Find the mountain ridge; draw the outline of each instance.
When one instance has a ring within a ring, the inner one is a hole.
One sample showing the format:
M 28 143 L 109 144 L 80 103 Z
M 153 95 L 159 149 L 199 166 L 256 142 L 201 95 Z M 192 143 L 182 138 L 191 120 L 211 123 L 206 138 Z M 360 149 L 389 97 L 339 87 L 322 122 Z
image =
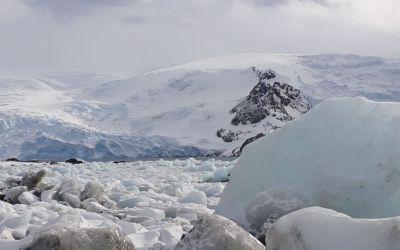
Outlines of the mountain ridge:
M 0 114 L 14 114 L 21 117 L 43 117 L 42 122 L 46 123 L 46 117 L 56 119 L 67 127 L 78 126 L 103 135 L 149 138 L 156 136 L 172 140 L 176 145 L 194 147 L 204 152 L 230 152 L 234 148 L 240 147 L 244 141 L 257 134 L 249 134 L 229 143 L 225 142 L 216 136 L 217 131 L 222 128 L 230 129 L 232 117 L 229 111 L 245 99 L 259 81 L 254 69 L 264 72 L 272 69 L 276 74 L 276 82 L 289 83 L 294 89 L 299 89 L 312 105 L 329 97 L 364 96 L 375 101 L 400 101 L 400 60 L 352 55 L 325 54 L 321 55 L 294 55 L 254 54 L 233 55 L 201 60 L 135 74 L 131 77 L 121 77 L 113 75 L 70 72 L 64 73 L 52 73 L 15 77 L 9 77 L 5 73 L 0 79 Z M 0 149 L 11 147 L 5 142 L 0 142 Z M 41 131 L 32 129 L 25 134 L 34 134 Z M 12 134 L 16 135 L 21 128 L 17 126 Z M 4 158 L 18 155 L 0 154 Z M 269 129 L 257 132 L 267 134 Z M 6 137 L 3 130 L 0 137 Z

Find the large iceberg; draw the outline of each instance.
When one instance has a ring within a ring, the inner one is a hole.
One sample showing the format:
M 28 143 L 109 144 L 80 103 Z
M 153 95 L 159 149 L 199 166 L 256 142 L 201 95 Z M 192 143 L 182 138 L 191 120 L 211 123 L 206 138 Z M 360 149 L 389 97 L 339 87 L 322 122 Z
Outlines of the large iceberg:
M 400 103 L 380 103 L 361 98 L 335 98 L 326 100 L 299 119 L 292 122 L 283 128 L 248 146 L 232 171 L 231 180 L 225 189 L 216 212 L 234 220 L 246 228 L 250 228 L 245 211 L 253 209 L 248 207 L 250 203 L 259 193 L 278 188 L 293 190 L 302 195 L 309 206 L 319 206 L 329 208 L 348 214 L 353 217 L 375 218 L 396 216 L 400 214 Z

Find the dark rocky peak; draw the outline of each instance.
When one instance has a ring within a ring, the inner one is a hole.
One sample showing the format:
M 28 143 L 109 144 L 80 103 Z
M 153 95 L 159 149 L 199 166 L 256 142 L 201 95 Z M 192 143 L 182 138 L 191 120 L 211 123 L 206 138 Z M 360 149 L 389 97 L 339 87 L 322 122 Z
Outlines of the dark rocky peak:
M 301 91 L 286 83 L 283 83 L 275 80 L 276 74 L 273 70 L 261 71 L 253 68 L 253 70 L 259 78 L 259 81 L 246 98 L 231 110 L 230 113 L 235 115 L 231 122 L 232 125 L 236 126 L 240 124 L 246 125 L 247 124 L 255 124 L 269 116 L 273 117 L 277 120 L 284 122 L 294 119 L 294 117 L 288 111 L 288 107 L 303 113 L 307 112 L 311 107 L 311 105 Z M 275 79 L 272 82 L 271 79 Z

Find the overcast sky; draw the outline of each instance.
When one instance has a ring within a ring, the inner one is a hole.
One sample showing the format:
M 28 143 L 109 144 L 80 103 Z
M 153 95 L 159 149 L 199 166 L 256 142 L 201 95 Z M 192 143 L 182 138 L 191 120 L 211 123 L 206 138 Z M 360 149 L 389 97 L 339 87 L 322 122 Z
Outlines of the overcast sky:
M 400 57 L 400 0 L 395 0 L 0 0 L 0 68 L 14 70 L 66 70 L 76 69 L 85 71 L 124 72 L 132 71 L 136 68 L 172 64 L 208 57 L 235 53 L 252 52 L 309 54 L 324 53 L 350 53 L 391 57 Z

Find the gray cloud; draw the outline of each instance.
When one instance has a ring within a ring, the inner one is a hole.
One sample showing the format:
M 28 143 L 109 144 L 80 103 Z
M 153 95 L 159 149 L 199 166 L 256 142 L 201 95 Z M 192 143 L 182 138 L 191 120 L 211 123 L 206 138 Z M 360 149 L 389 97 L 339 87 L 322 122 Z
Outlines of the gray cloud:
M 350 53 L 396 57 L 400 57 L 400 16 L 396 14 L 400 6 L 400 1 L 396 0 L 320 0 L 305 0 L 269 1 L 264 7 L 252 0 L 83 0 L 2 0 L 0 8 L 0 68 L 6 70 L 55 70 L 72 69 L 96 71 L 133 71 L 139 67 L 172 64 L 208 57 L 234 53 L 253 52 L 308 54 L 322 53 Z
M 130 23 L 142 23 L 146 21 L 146 18 L 142 16 L 138 15 L 129 15 L 131 16 L 126 16 L 121 19 L 124 21 Z
M 135 0 L 22 0 L 27 4 L 39 10 L 48 12 L 56 16 L 60 16 L 79 14 L 84 14 L 89 11 L 97 7 L 102 7 L 119 6 L 127 4 Z
M 328 1 L 329 0 L 254 0 L 254 3 L 263 6 L 271 6 L 286 5 L 296 1 L 301 2 L 310 2 L 325 6 L 329 6 L 330 5 Z

